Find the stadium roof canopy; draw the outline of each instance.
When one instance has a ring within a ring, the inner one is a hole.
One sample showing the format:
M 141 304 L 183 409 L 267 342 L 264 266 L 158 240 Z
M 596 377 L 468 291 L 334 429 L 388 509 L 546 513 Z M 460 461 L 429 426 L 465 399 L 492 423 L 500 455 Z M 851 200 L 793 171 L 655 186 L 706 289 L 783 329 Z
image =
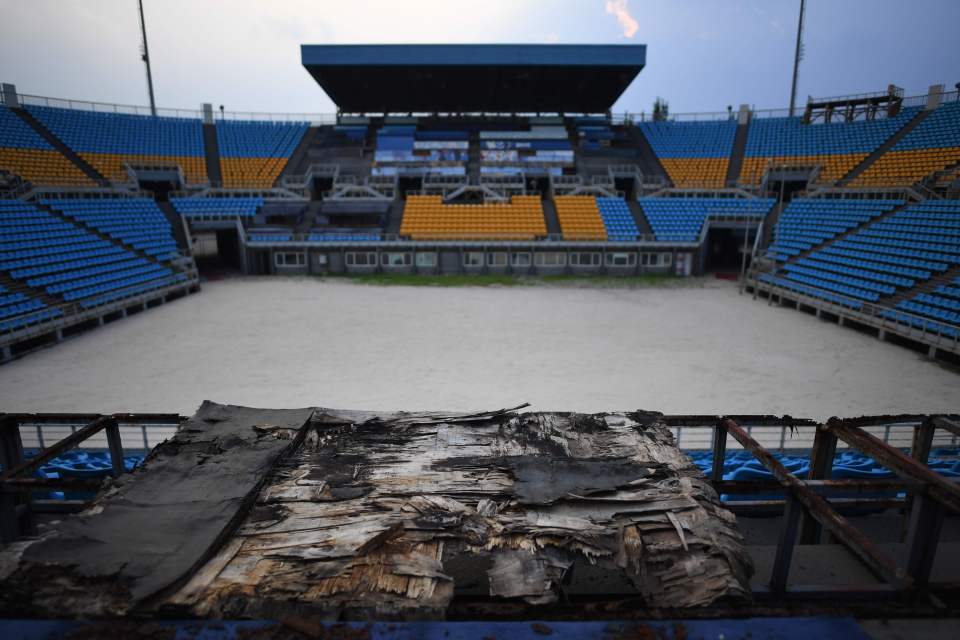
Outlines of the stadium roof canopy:
M 646 45 L 301 45 L 302 64 L 343 112 L 374 112 L 397 113 L 420 112 L 489 112 L 508 113 L 531 112 L 600 113 L 608 111 L 645 65 Z

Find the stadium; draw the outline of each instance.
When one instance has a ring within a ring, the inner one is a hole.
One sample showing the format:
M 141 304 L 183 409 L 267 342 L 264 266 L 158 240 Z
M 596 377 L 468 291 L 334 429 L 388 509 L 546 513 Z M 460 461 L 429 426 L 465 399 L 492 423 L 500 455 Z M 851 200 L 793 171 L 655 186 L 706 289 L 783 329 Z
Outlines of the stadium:
M 595 44 L 299 43 L 298 70 L 334 108 L 325 113 L 241 112 L 198 98 L 196 110 L 156 106 L 144 3 L 136 3 L 149 106 L 40 95 L 41 75 L 20 73 L 0 86 L 0 630 L 3 637 L 422 638 L 954 637 L 960 613 L 960 87 L 952 77 L 909 91 L 893 83 L 843 94 L 797 98 L 807 5 L 801 1 L 796 32 L 776 38 L 794 57 L 789 108 L 756 109 L 747 77 L 728 77 L 744 102 L 715 112 L 676 113 L 658 97 L 652 110 L 636 107 L 629 92 L 673 55 L 632 41 L 638 24 L 623 0 L 605 3 L 624 37 Z M 11 75 L 26 61 L 0 64 Z M 107 86 L 108 63 L 95 70 Z

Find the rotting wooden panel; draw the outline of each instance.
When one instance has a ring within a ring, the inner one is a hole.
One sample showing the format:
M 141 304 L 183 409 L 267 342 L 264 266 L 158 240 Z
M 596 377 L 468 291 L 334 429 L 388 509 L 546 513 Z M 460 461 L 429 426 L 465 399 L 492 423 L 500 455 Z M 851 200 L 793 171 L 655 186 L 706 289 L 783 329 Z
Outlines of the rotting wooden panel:
M 735 524 L 700 471 L 676 447 L 666 427 L 654 418 L 605 415 L 506 413 L 454 417 L 441 414 L 379 414 L 324 410 L 316 412 L 301 449 L 281 462 L 233 539 L 167 603 L 206 617 L 274 616 L 311 611 L 338 617 L 441 617 L 456 593 L 477 593 L 534 604 L 550 604 L 570 593 L 637 595 L 646 607 L 685 608 L 747 600 L 751 566 Z

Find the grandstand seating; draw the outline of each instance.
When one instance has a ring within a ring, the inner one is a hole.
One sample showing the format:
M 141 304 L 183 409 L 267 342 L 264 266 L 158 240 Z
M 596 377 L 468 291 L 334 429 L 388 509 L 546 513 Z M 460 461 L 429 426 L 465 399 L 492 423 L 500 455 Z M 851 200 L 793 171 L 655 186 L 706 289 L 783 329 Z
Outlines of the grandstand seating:
M 960 162 L 960 103 L 953 102 L 939 106 L 863 173 L 851 182 L 851 186 L 884 186 L 915 183 L 930 174 Z
M 270 122 L 221 120 L 216 123 L 216 127 L 223 186 L 230 188 L 272 188 L 309 126 L 307 122 Z
M 927 201 L 909 206 L 877 219 L 880 214 L 903 203 L 896 201 L 834 201 L 822 204 L 818 212 L 808 213 L 799 232 L 788 227 L 787 231 L 805 238 L 802 243 L 787 248 L 794 251 L 808 245 L 818 245 L 858 224 L 872 220 L 869 224 L 849 235 L 785 263 L 782 268 L 786 278 L 814 288 L 804 293 L 835 301 L 835 294 L 873 303 L 902 291 L 910 290 L 935 275 L 960 264 L 960 201 Z M 941 321 L 957 323 L 960 318 L 952 302 L 953 288 L 941 285 L 940 291 L 916 293 L 912 299 L 898 301 L 897 308 Z M 778 243 L 788 244 L 792 241 L 779 238 L 783 231 L 778 225 Z M 785 258 L 781 251 L 780 260 Z
M 41 293 L 66 302 L 75 302 L 85 309 L 186 280 L 186 275 L 175 273 L 168 267 L 155 263 L 33 205 L 18 201 L 0 201 L 0 271 L 31 288 L 39 299 Z M 17 319 L 25 324 L 33 322 L 32 315 Z M 31 305 L 41 312 L 47 306 L 45 302 L 41 307 L 36 302 Z M 58 312 L 49 310 L 48 316 L 53 317 Z
M 593 196 L 557 196 L 554 201 L 562 235 L 565 240 L 607 240 L 607 231 L 596 200 Z
M 264 202 L 263 198 L 258 196 L 250 197 L 215 197 L 211 198 L 199 197 L 179 197 L 171 198 L 171 203 L 178 213 L 188 219 L 202 219 L 211 220 L 241 218 L 247 218 L 255 216 Z
M 42 200 L 43 204 L 62 212 L 69 217 L 110 236 L 131 247 L 163 261 L 170 260 L 178 255 L 177 246 L 169 222 L 152 199 L 144 198 L 72 199 L 57 199 Z
M 597 197 L 596 202 L 605 227 L 608 240 L 617 241 L 634 241 L 640 233 L 627 202 L 620 198 Z
M 28 325 L 37 323 L 62 315 L 60 309 L 48 307 L 42 300 L 20 292 L 12 293 L 0 285 L 0 333 L 18 329 Z M 4 234 L 4 228 L 0 226 L 0 239 Z
M 821 165 L 818 182 L 833 183 L 843 177 L 915 116 L 920 108 L 910 107 L 901 109 L 897 116 L 868 121 L 803 124 L 801 118 L 754 118 L 750 124 L 739 181 L 748 184 L 759 184 L 768 165 Z
M 55 149 L 29 125 L 7 107 L 0 105 L 0 171 L 7 171 L 35 184 L 62 186 L 66 185 L 93 186 L 94 182 L 68 159 Z
M 764 218 L 773 206 L 775 200 L 768 198 L 685 198 L 663 197 L 643 197 L 638 200 L 658 241 L 697 242 L 705 221 L 712 216 L 730 216 Z
M 767 250 L 768 256 L 778 261 L 783 262 L 874 218 L 895 207 L 903 204 L 902 200 L 862 200 L 819 198 L 796 198 L 782 211 L 774 230 L 773 241 Z
M 676 187 L 684 188 L 722 188 L 724 184 L 737 127 L 736 120 L 688 122 L 665 121 L 643 122 L 638 125 Z
M 530 240 L 547 235 L 543 211 L 539 196 L 514 196 L 509 203 L 490 202 L 476 205 L 444 204 L 441 196 L 409 196 L 406 201 L 400 234 L 415 240 Z
M 116 182 L 127 182 L 128 176 L 123 164 L 134 164 L 164 166 L 180 166 L 188 183 L 207 183 L 201 120 L 197 119 L 143 116 L 109 112 L 102 112 L 34 106 L 29 106 L 28 111 L 69 147 L 109 180 Z

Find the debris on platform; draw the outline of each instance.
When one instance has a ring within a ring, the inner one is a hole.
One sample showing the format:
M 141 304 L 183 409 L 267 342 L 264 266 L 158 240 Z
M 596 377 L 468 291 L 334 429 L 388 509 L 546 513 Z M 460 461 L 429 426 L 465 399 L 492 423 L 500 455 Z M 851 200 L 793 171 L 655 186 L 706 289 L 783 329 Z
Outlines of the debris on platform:
M 0 552 L 0 606 L 41 615 L 112 615 L 158 609 L 203 617 L 234 618 L 316 614 L 329 619 L 440 618 L 454 599 L 474 597 L 532 607 L 552 605 L 580 597 L 634 598 L 648 608 L 680 609 L 748 601 L 751 567 L 733 518 L 694 463 L 680 451 L 656 413 L 598 414 L 492 412 L 479 414 L 377 413 L 320 409 L 270 411 L 205 403 L 171 440 L 157 447 L 135 473 L 113 483 L 85 513 L 62 521 L 31 544 Z

